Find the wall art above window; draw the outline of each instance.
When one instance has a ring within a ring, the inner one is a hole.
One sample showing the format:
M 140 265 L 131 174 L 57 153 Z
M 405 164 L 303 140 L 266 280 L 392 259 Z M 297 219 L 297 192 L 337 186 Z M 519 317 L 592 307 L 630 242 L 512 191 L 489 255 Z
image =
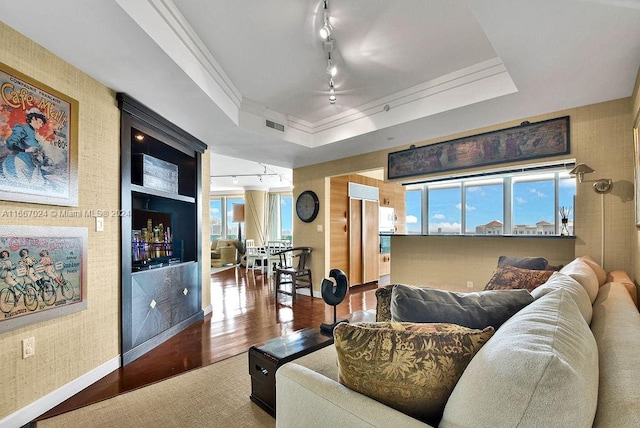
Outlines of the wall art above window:
M 570 129 L 569 116 L 534 123 L 524 122 L 519 126 L 419 147 L 412 148 L 388 154 L 388 179 L 393 179 L 444 172 L 497 164 L 564 155 L 570 153 Z
M 0 63 L 0 199 L 15 201 L 66 206 L 78 206 L 77 169 L 78 102 L 71 98 Z

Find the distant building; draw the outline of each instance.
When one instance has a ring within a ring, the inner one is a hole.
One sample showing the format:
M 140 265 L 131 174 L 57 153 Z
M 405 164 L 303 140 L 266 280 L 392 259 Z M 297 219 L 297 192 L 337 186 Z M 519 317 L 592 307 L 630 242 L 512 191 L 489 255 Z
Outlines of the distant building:
M 536 223 L 537 234 L 540 235 L 554 235 L 556 234 L 555 229 L 555 224 L 552 224 L 545 221 L 541 221 Z
M 555 228 L 555 224 L 544 221 L 538 221 L 535 226 L 533 225 L 514 225 L 512 229 L 512 235 L 543 235 L 552 236 L 557 235 Z M 504 225 L 499 221 L 495 220 L 485 225 L 476 226 L 475 233 L 477 235 L 504 235 Z M 569 235 L 573 236 L 573 223 L 569 221 L 568 226 Z
M 537 230 L 538 232 L 537 226 L 525 225 L 514 225 L 512 231 L 513 235 L 538 235 Z
M 503 224 L 500 222 L 495 220 L 485 225 L 481 225 L 476 227 L 476 234 L 481 235 L 503 235 Z

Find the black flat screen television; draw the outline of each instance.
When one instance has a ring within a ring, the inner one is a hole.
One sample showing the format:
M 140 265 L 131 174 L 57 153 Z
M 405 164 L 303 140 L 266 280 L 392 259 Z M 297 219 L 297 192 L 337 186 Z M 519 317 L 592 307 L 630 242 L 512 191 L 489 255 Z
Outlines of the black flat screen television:
M 154 268 L 181 261 L 179 252 L 174 247 L 173 232 L 170 213 L 159 212 L 148 210 L 134 209 L 132 213 L 132 234 L 131 238 L 132 256 L 132 264 L 133 270 L 142 270 Z

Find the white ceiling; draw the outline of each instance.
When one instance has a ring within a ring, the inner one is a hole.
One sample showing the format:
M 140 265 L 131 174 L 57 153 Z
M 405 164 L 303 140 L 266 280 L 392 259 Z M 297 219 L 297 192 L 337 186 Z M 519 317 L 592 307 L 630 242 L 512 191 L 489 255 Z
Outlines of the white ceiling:
M 254 174 L 253 181 L 225 184 L 222 179 L 211 178 L 215 192 L 246 186 L 265 187 L 267 175 L 260 184 L 256 175 L 266 167 L 276 172 L 278 179 L 267 188 L 280 188 L 279 174 L 294 168 L 429 139 L 535 115 L 630 96 L 640 62 L 640 0 L 349 0 L 328 0 L 335 46 L 332 56 L 339 68 L 335 81 L 338 102 L 329 104 L 325 52 L 318 33 L 323 17 L 321 0 L 90 0 L 29 1 L 28 14 L 23 2 L 0 0 L 1 20 L 116 91 L 127 93 L 208 144 L 212 151 L 212 175 Z M 284 133 L 265 127 L 265 119 L 284 125 Z M 238 165 L 236 157 L 250 162 Z

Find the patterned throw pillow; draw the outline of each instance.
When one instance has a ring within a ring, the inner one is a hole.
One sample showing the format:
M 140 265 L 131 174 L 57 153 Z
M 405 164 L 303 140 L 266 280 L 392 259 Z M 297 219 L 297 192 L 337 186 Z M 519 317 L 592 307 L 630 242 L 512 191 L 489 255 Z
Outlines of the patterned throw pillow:
M 503 266 L 498 268 L 484 289 L 487 290 L 524 289 L 531 291 L 537 287 L 545 283 L 553 273 L 553 271 L 547 270 L 537 270 L 523 269 L 511 266 Z
M 540 270 L 544 270 L 548 269 L 548 262 L 546 258 L 540 257 L 514 257 L 500 256 L 498 259 L 498 267 L 507 266 L 511 266 L 524 269 Z
M 495 331 L 491 326 L 483 330 L 471 329 L 453 324 L 431 324 L 379 322 L 369 323 L 339 324 L 334 330 L 335 346 L 338 357 L 340 382 L 349 388 L 374 399 L 397 410 L 435 426 L 442 415 L 446 402 L 462 373 L 473 357 Z

